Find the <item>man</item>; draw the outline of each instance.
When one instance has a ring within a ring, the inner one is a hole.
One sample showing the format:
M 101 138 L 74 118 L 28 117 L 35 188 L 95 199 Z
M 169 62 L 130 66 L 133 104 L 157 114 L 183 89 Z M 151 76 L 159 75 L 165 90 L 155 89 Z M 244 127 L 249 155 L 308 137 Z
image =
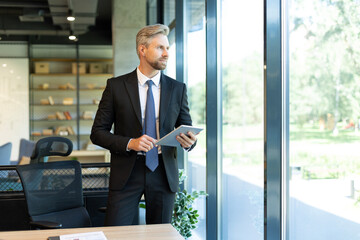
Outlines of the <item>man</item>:
M 169 31 L 167 26 L 157 24 L 142 28 L 138 33 L 136 39 L 136 48 L 140 63 L 136 70 L 128 74 L 109 79 L 98 108 L 90 136 L 93 143 L 103 147 L 111 151 L 111 169 L 107 209 L 105 225 L 131 225 L 138 211 L 138 204 L 143 194 L 145 196 L 146 212 L 146 224 L 170 223 L 174 206 L 175 193 L 178 188 L 178 166 L 175 147 L 161 146 L 156 146 L 156 140 L 164 136 L 180 125 L 192 125 L 188 106 L 186 88 L 185 84 L 178 82 L 165 75 L 160 71 L 165 69 L 167 64 L 169 45 L 167 36 Z M 177 139 L 183 148 L 189 151 L 195 146 L 196 136 L 192 133 L 177 135 Z M 111 134 L 112 124 L 114 124 L 114 130 Z

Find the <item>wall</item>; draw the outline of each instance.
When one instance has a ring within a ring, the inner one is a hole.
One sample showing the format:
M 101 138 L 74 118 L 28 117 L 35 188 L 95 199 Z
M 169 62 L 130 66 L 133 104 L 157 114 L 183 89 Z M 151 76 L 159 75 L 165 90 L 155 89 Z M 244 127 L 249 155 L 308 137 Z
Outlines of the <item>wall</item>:
M 29 61 L 27 57 L 27 44 L 21 43 L 1 44 L 0 46 L 0 128 L 0 145 L 10 141 L 13 144 L 12 149 L 11 160 L 18 160 L 19 143 L 21 138 L 29 139 L 29 84 Z
M 132 71 L 138 66 L 139 62 L 136 52 L 136 35 L 139 30 L 146 25 L 146 0 L 135 0 L 131 1 L 123 0 L 113 1 L 113 7 L 112 28 L 113 36 L 114 76 L 118 76 Z

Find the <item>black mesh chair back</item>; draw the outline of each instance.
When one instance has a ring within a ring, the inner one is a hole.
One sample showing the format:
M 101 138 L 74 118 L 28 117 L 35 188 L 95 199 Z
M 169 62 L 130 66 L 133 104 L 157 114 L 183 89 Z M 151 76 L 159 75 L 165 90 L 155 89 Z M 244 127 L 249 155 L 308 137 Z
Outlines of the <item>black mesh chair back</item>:
M 40 139 L 36 143 L 35 148 L 31 157 L 31 159 L 30 163 L 44 162 L 44 157 L 53 156 L 67 156 L 71 153 L 73 149 L 73 145 L 71 141 L 69 139 L 62 137 L 48 137 Z
M 87 227 L 91 226 L 90 218 L 84 206 L 83 200 L 81 167 L 78 161 L 69 160 L 56 162 L 40 163 L 17 166 L 17 170 L 21 180 L 31 221 L 47 221 L 61 223 L 63 228 Z
M 27 204 L 28 211 L 32 226 L 43 228 L 53 228 L 60 227 L 67 228 L 90 227 L 91 223 L 88 213 L 84 206 L 83 200 L 81 167 L 78 161 L 67 160 L 69 161 L 62 161 L 43 163 L 45 162 L 34 163 L 27 165 L 21 165 L 17 166 L 17 171 L 21 180 Z M 70 154 L 72 150 L 72 142 L 66 138 L 58 137 L 48 137 L 39 140 L 36 144 L 34 153 L 31 159 L 37 161 L 42 159 L 43 157 L 55 155 L 60 156 L 66 156 Z

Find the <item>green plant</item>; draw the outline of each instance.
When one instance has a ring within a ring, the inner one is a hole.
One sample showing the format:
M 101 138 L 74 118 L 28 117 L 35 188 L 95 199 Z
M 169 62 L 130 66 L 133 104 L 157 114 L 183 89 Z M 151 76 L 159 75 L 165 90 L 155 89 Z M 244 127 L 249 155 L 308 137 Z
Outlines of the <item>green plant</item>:
M 194 203 L 195 199 L 202 195 L 203 196 L 207 196 L 206 192 L 202 191 L 194 191 L 190 193 L 185 190 L 178 189 L 180 190 L 176 194 L 175 199 L 175 203 L 173 216 L 171 224 L 184 238 L 188 238 L 192 236 L 191 230 L 195 229 L 198 222 L 198 216 L 199 218 L 198 210 L 192 208 L 192 204 Z M 186 178 L 186 175 L 184 174 L 184 170 L 179 170 L 179 181 L 180 185 Z
M 183 190 L 179 189 L 175 196 L 175 201 L 173 215 L 171 225 L 186 239 L 192 236 L 191 230 L 195 229 L 198 222 L 198 216 L 199 218 L 198 210 L 193 209 L 192 205 L 196 199 L 200 196 L 207 196 L 207 193 L 204 191 L 193 191 L 192 193 L 188 193 L 185 189 Z M 185 179 L 186 179 L 186 175 L 184 174 L 184 170 L 180 169 L 179 172 L 179 184 L 182 184 Z M 146 205 L 144 203 L 140 203 L 138 207 L 146 209 Z

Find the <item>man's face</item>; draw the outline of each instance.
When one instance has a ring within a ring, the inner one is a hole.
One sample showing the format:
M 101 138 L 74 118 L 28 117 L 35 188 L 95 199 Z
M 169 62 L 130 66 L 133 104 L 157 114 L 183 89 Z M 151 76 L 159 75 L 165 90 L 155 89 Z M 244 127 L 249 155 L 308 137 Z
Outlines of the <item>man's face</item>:
M 157 70 L 163 70 L 166 68 L 168 57 L 169 44 L 167 36 L 166 36 L 162 34 L 157 34 L 151 39 L 149 44 L 147 48 L 146 46 L 144 50 L 145 56 L 145 61 L 153 68 Z

